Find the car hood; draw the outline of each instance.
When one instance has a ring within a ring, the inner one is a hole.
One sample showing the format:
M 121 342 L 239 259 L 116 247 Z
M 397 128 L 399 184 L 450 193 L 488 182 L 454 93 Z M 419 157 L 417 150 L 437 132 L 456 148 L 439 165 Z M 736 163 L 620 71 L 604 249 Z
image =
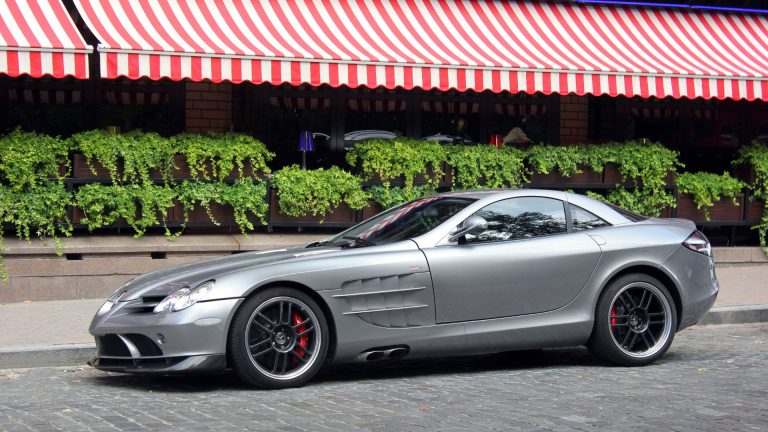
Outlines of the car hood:
M 319 247 L 307 248 L 302 245 L 289 248 L 249 252 L 198 262 L 171 267 L 144 274 L 130 281 L 118 289 L 118 293 L 126 292 L 119 300 L 128 301 L 145 296 L 164 296 L 177 289 L 186 286 L 194 286 L 220 275 L 246 269 L 251 269 L 283 262 L 311 259 L 316 256 L 342 252 L 343 248 L 335 247 Z

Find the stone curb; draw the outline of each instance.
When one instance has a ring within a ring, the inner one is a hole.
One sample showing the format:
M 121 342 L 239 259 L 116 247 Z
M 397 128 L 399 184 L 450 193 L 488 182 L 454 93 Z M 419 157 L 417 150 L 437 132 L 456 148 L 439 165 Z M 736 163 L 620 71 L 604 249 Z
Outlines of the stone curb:
M 95 353 L 95 344 L 64 344 L 62 345 L 48 345 L 0 348 L 0 369 L 63 366 L 84 366 Z M 763 322 L 768 322 L 768 305 L 751 305 L 749 306 L 721 307 L 711 309 L 696 325 L 736 324 Z

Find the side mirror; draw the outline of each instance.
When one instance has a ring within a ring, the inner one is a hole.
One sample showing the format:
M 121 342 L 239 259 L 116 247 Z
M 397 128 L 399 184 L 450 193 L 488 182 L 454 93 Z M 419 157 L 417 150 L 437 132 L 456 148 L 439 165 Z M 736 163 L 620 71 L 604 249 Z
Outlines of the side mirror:
M 476 235 L 486 231 L 488 227 L 488 223 L 483 217 L 476 215 L 472 215 L 464 221 L 462 225 L 458 227 L 449 235 L 448 240 L 451 242 L 455 242 L 460 238 L 468 234 Z

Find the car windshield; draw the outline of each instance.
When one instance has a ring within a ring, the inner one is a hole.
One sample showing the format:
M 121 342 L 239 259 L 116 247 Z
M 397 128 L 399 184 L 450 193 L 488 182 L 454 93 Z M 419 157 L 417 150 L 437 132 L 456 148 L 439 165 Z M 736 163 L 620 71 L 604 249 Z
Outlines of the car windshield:
M 428 196 L 399 206 L 382 213 L 325 241 L 316 243 L 310 246 L 334 245 L 367 246 L 385 244 L 408 239 L 422 235 L 430 231 L 476 200 L 462 197 Z

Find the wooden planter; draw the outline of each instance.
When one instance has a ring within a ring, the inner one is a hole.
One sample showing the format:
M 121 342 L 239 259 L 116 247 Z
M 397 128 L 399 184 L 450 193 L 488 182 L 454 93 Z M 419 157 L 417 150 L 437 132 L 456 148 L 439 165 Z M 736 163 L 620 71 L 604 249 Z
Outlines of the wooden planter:
M 175 207 L 171 207 L 166 210 L 166 223 L 171 223 L 176 221 L 180 216 L 183 220 L 183 214 L 179 215 L 179 210 Z M 72 210 L 72 224 L 80 224 L 85 216 L 83 210 L 73 205 Z M 114 224 L 105 226 L 104 228 L 108 228 L 111 226 L 127 225 L 126 220 L 121 217 L 116 220 Z M 158 214 L 158 219 L 160 219 L 161 214 Z M 138 217 L 139 213 L 135 216 Z M 161 226 L 159 223 L 157 226 Z
M 283 214 L 280 210 L 276 191 L 272 190 L 270 195 L 269 218 L 271 224 L 280 223 L 315 225 L 326 224 L 351 225 L 356 222 L 357 212 L 343 202 L 329 214 L 315 216 L 311 215 L 295 217 Z
M 735 201 L 740 205 L 734 205 L 733 201 L 729 198 L 722 199 L 714 203 L 714 206 L 709 210 L 710 216 L 710 221 L 738 221 L 743 220 L 743 216 L 744 194 L 739 194 Z M 697 221 L 707 221 L 705 214 L 704 209 L 698 210 L 690 194 L 679 194 L 677 197 L 677 217 Z
M 746 205 L 748 206 L 747 213 L 747 221 L 756 223 L 761 220 L 764 212 L 764 207 L 765 203 L 761 201 L 755 201 L 747 200 Z
M 601 183 L 602 177 L 602 173 L 596 172 L 590 168 L 585 166 L 579 165 L 578 168 L 583 172 L 566 177 L 555 171 L 548 174 L 532 174 L 530 178 L 530 184 L 578 184 Z
M 607 184 L 621 184 L 621 176 L 617 164 L 610 163 L 605 165 L 603 170 L 602 177 L 602 183 Z M 666 180 L 666 185 L 674 185 L 676 177 L 676 172 L 671 171 L 667 173 Z M 628 187 L 632 187 L 634 182 L 628 181 L 626 185 Z
M 109 170 L 96 160 L 93 161 L 91 166 L 88 162 L 86 157 L 82 154 L 73 154 L 73 178 L 90 179 L 111 179 Z M 91 170 L 92 166 L 96 172 L 95 176 Z M 120 170 L 120 164 L 118 162 L 118 169 Z
M 185 156 L 181 155 L 174 155 L 174 163 L 175 167 L 172 171 L 172 177 L 175 179 L 187 179 L 200 178 L 198 177 L 193 177 L 190 167 Z M 243 177 L 254 177 L 254 171 L 250 161 L 246 161 L 243 168 Z M 235 167 L 224 179 L 235 179 L 240 178 L 240 175 Z M 205 173 L 209 178 L 212 178 L 212 168 L 210 164 L 206 164 Z M 152 173 L 153 178 L 161 178 L 159 171 Z M 258 172 L 257 176 L 263 175 L 263 173 Z

